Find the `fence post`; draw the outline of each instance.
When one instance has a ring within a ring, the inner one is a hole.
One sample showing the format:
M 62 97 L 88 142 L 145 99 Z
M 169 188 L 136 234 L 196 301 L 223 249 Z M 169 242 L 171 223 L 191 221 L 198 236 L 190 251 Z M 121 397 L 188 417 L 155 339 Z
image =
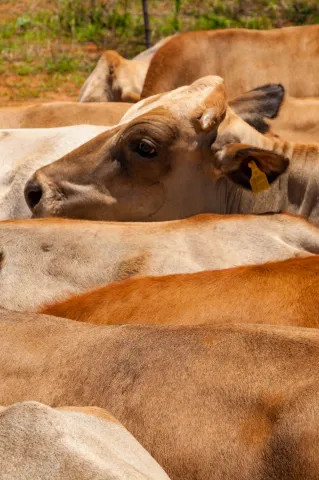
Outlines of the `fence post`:
M 144 21 L 145 39 L 146 47 L 149 48 L 151 47 L 150 36 L 149 13 L 148 15 L 148 4 L 147 0 L 142 0 L 143 10 Z
M 179 23 L 179 16 L 181 4 L 181 0 L 175 0 L 174 11 L 173 21 L 174 29 L 176 32 L 179 31 L 180 26 Z

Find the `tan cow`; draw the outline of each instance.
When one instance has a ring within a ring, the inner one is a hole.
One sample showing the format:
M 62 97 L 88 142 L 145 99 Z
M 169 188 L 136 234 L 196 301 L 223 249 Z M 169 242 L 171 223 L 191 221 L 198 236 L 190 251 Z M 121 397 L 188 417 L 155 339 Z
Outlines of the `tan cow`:
M 152 47 L 141 53 L 131 60 L 126 59 L 113 50 L 108 50 L 103 53 L 95 68 L 82 87 L 79 100 L 81 102 L 135 102 L 139 101 L 149 64 L 155 52 L 173 36 L 170 36 L 160 41 Z
M 0 129 L 23 128 L 47 128 L 89 124 L 92 125 L 105 125 L 103 126 L 117 125 L 124 114 L 130 108 L 131 104 L 125 103 L 104 103 L 92 105 L 93 104 L 81 104 L 73 102 L 54 102 L 24 106 L 12 107 L 4 107 L 0 109 Z
M 319 144 L 319 98 L 296 98 L 285 95 L 281 104 L 278 101 L 278 93 L 279 85 L 269 85 L 260 87 L 250 91 L 241 96 L 232 100 L 229 104 L 234 112 L 248 123 L 256 128 L 259 132 L 277 136 L 283 139 L 296 142 L 311 143 L 315 142 Z M 254 104 L 266 112 L 265 101 L 273 105 L 273 109 L 262 119 L 260 114 L 256 114 L 256 118 L 252 119 L 252 114 L 248 111 L 253 109 Z M 277 110 L 274 109 L 277 105 Z
M 268 83 L 282 83 L 289 95 L 296 97 L 319 97 L 319 25 L 291 27 L 265 31 L 257 30 L 235 29 L 190 32 L 179 35 L 162 46 L 156 53 L 152 59 L 146 77 L 142 94 L 142 98 L 174 89 L 183 85 L 187 85 L 199 78 L 208 75 L 219 75 L 224 78 L 228 94 L 231 98 L 260 85 Z
M 319 223 L 319 206 L 317 199 L 319 192 L 319 144 L 299 144 L 266 137 L 259 133 L 236 115 L 227 104 L 222 78 L 213 76 L 200 79 L 189 87 L 182 87 L 171 92 L 146 99 L 132 106 L 122 119 L 121 125 L 104 133 L 57 161 L 37 171 L 26 185 L 25 196 L 34 216 L 57 216 L 124 221 L 156 221 L 174 219 L 207 212 L 222 213 L 245 213 L 286 212 L 304 215 L 314 222 Z M 256 195 L 251 191 L 250 180 L 253 171 L 247 165 L 253 161 L 266 174 L 268 183 L 272 184 L 268 190 Z
M 25 201 L 23 193 L 24 187 L 28 179 L 38 168 L 51 162 L 73 150 L 104 131 L 108 131 L 111 127 L 102 127 L 90 125 L 79 125 L 79 126 L 45 129 L 32 129 L 3 130 L 0 134 L 0 220 L 13 218 L 30 217 L 31 213 Z M 258 89 L 254 92 L 250 92 L 236 99 L 234 108 L 240 110 L 240 115 L 261 131 L 267 130 L 268 126 L 264 121 L 264 117 L 273 118 L 277 113 L 283 97 L 283 91 L 280 85 L 270 85 Z M 77 109 L 86 111 L 89 106 L 99 110 L 100 105 L 75 104 Z M 108 109 L 113 108 L 109 104 Z M 188 145 L 183 146 L 186 150 Z M 54 118 L 58 119 L 58 115 Z
M 174 222 L 120 223 L 91 222 L 57 219 L 46 219 L 0 222 L 0 307 L 23 311 L 36 309 L 44 304 L 112 282 L 136 276 L 163 275 L 221 269 L 237 266 L 284 260 L 293 257 L 303 257 L 319 253 L 319 229 L 300 218 L 287 215 L 271 215 L 267 216 L 235 215 L 226 216 L 205 215 Z
M 300 99 L 287 96 L 285 99 L 280 109 L 280 112 L 278 116 L 272 119 L 265 119 L 266 123 L 271 127 L 271 131 L 280 137 L 290 141 L 309 142 L 309 143 L 314 142 L 319 143 L 319 98 L 304 98 Z
M 1 471 L 0 475 L 2 479 L 26 480 L 46 479 L 55 480 L 71 479 L 92 480 L 122 480 L 126 478 L 132 480 L 169 480 L 169 478 L 150 455 L 118 421 L 104 409 L 93 407 L 66 407 L 54 409 L 40 403 L 28 401 L 14 404 L 8 407 L 0 407 L 0 459 Z
M 91 404 L 106 408 L 127 428 L 174 480 L 255 480 L 274 479 L 313 480 L 318 478 L 319 464 L 318 444 L 319 440 L 319 330 L 289 327 L 244 325 L 210 326 L 112 326 L 102 327 L 41 315 L 9 312 L 1 315 L 0 328 L 0 403 L 5 404 L 32 399 L 54 406 Z
M 319 328 L 319 298 L 318 294 L 319 272 L 319 255 L 306 258 L 291 259 L 279 262 L 233 268 L 224 270 L 206 271 L 190 274 L 177 274 L 168 276 L 137 278 L 111 284 L 52 304 L 40 309 L 41 313 L 97 324 L 180 324 L 187 325 L 192 324 L 232 322 L 236 313 L 236 321 L 242 323 L 250 323 L 254 317 L 254 323 L 273 324 Z

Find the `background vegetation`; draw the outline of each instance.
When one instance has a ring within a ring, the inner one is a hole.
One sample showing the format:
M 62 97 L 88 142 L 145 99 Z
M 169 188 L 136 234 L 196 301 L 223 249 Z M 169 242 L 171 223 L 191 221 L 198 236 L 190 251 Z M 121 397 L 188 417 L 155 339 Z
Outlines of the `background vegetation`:
M 104 49 L 115 49 L 128 58 L 132 57 L 144 49 L 144 31 L 141 0 L 0 0 L 0 104 L 40 101 L 76 99 L 82 84 Z M 148 0 L 152 38 L 153 43 L 163 37 L 176 32 L 198 29 L 210 29 L 236 27 L 263 29 L 292 25 L 319 23 L 319 0 L 282 0 L 277 2 L 273 0 Z

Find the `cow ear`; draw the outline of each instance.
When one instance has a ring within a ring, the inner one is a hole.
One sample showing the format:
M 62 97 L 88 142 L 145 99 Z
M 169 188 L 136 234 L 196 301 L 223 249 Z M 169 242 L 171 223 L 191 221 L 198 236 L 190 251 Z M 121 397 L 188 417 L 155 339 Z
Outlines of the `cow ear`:
M 269 131 L 269 126 L 263 118 L 274 118 L 277 116 L 283 101 L 285 92 L 284 87 L 280 84 L 269 84 L 254 89 L 232 100 L 229 104 L 233 111 L 241 118 L 261 133 L 265 133 Z
M 257 166 L 256 172 L 260 171 L 266 175 L 269 184 L 276 180 L 278 176 L 285 172 L 289 164 L 289 160 L 282 155 L 274 152 L 238 143 L 234 143 L 226 146 L 222 149 L 215 152 L 214 167 L 220 175 L 227 176 L 233 182 L 247 189 L 252 190 L 250 181 L 252 176 L 252 166 Z
M 200 79 L 193 83 L 190 88 L 194 88 L 194 92 L 198 88 L 209 91 L 203 102 L 191 113 L 191 118 L 194 122 L 198 121 L 199 130 L 203 132 L 207 132 L 215 130 L 223 120 L 225 118 L 228 106 L 225 87 L 223 79 L 217 76 L 208 76 Z

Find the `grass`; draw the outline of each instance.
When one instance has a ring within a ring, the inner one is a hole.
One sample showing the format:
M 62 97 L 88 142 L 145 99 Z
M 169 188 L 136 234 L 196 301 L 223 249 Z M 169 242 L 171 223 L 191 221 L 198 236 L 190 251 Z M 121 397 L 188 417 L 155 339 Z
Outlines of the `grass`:
M 39 100 L 76 99 L 81 86 L 104 49 L 115 49 L 128 58 L 135 55 L 144 49 L 144 34 L 141 1 L 137 0 L 10 0 L 2 0 L 0 7 L 0 104 Z M 187 0 L 149 0 L 149 8 L 153 43 L 163 37 L 179 31 L 236 27 L 264 29 L 289 25 L 297 25 L 319 23 L 319 4 L 317 0 L 284 0 L 277 2 L 270 0 Z

